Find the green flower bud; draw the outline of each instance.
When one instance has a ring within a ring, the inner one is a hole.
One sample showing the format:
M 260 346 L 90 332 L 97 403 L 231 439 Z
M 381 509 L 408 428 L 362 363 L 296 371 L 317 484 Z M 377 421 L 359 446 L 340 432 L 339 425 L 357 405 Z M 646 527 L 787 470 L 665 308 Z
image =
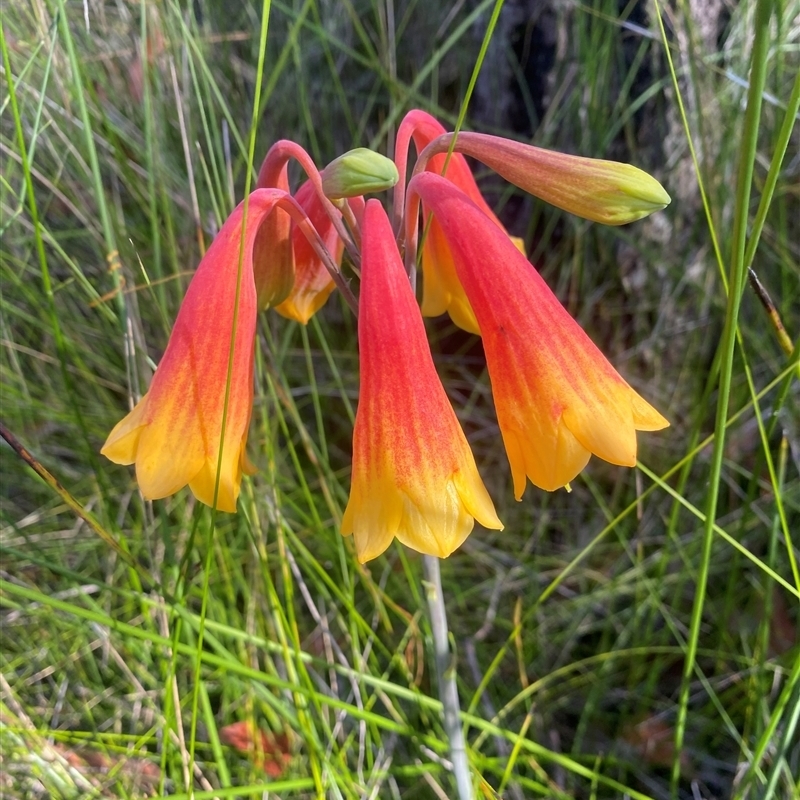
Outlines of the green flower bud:
M 321 173 L 323 190 L 327 197 L 334 200 L 387 190 L 395 185 L 399 178 L 397 168 L 393 161 L 378 153 L 365 148 L 357 148 L 342 155 L 330 163 Z

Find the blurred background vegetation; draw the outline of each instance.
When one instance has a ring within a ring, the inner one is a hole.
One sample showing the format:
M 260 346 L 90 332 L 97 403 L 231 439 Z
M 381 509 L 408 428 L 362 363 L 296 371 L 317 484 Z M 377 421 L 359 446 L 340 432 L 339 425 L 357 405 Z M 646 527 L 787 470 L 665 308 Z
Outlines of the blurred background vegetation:
M 86 510 L 76 517 L 65 491 L 42 480 L 2 443 L 0 780 L 4 797 L 226 797 L 451 797 L 419 557 L 397 545 L 363 568 L 336 529 L 347 494 L 358 365 L 354 321 L 336 296 L 306 328 L 269 313 L 259 319 L 256 403 L 248 452 L 260 471 L 244 484 L 239 515 L 212 516 L 187 493 L 151 504 L 141 501 L 130 470 L 106 463 L 97 453 L 109 430 L 148 384 L 193 269 L 244 188 L 263 7 L 255 3 L 16 0 L 3 8 L 0 356 L 3 424 Z M 568 494 L 529 490 L 515 503 L 478 341 L 439 318 L 428 322 L 436 362 L 506 528 L 501 533 L 478 530 L 442 565 L 470 758 L 485 797 L 790 798 L 800 796 L 799 651 L 800 419 L 796 373 L 761 299 L 749 286 L 742 300 L 713 549 L 704 556 L 702 515 L 708 491 L 720 343 L 726 311 L 724 280 L 731 252 L 756 1 L 695 0 L 661 3 L 639 0 L 506 0 L 467 111 L 465 126 L 583 155 L 629 161 L 657 176 L 674 199 L 666 211 L 620 230 L 589 224 L 530 199 L 476 166 L 481 187 L 561 299 L 631 384 L 672 421 L 668 431 L 640 436 L 641 469 L 624 470 L 593 460 Z M 495 3 L 400 0 L 291 0 L 271 3 L 254 167 L 274 140 L 290 137 L 305 146 L 320 166 L 354 145 L 392 151 L 396 127 L 408 108 L 425 108 L 453 127 Z M 751 264 L 794 342 L 800 329 L 800 137 L 793 131 Z M 800 50 L 800 2 L 774 2 L 749 213 L 754 220 L 783 127 L 795 117 Z M 679 693 L 699 569 L 710 570 L 685 721 L 679 719 Z M 676 720 L 685 746 L 674 749 Z M 213 571 L 202 574 L 210 546 Z

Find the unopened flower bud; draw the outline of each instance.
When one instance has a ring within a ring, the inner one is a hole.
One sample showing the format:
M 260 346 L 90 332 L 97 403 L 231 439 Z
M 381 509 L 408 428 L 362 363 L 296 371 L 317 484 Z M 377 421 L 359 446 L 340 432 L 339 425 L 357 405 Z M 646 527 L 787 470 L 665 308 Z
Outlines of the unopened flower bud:
M 333 200 L 383 191 L 394 186 L 399 178 L 397 168 L 393 161 L 382 155 L 366 148 L 356 148 L 335 159 L 321 172 L 323 189 L 326 196 Z
M 567 212 L 607 225 L 620 225 L 635 221 L 662 209 L 671 202 L 671 198 L 657 180 L 642 170 L 629 164 L 564 154 L 493 136 L 473 133 L 459 133 L 456 150 L 477 159 L 523 190 Z

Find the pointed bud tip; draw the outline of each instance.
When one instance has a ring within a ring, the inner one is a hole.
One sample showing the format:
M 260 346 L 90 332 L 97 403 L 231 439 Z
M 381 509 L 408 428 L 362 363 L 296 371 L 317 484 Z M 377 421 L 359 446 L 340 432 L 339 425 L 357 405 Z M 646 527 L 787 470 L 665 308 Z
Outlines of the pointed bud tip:
M 335 159 L 321 172 L 323 189 L 326 196 L 332 200 L 345 198 L 383 191 L 393 187 L 399 179 L 397 168 L 393 161 L 380 154 L 365 148 L 356 148 Z
M 599 223 L 611 226 L 619 226 L 640 220 L 666 207 L 672 200 L 660 183 L 648 173 L 632 165 L 618 162 L 586 159 L 575 159 L 575 170 L 572 176 L 572 192 L 558 204 L 567 211 Z
M 671 203 L 671 197 L 659 182 L 646 172 L 630 165 L 619 165 L 627 168 L 620 171 L 620 180 L 619 189 L 624 198 L 616 210 L 616 215 L 620 220 L 617 224 L 636 221 L 664 208 Z

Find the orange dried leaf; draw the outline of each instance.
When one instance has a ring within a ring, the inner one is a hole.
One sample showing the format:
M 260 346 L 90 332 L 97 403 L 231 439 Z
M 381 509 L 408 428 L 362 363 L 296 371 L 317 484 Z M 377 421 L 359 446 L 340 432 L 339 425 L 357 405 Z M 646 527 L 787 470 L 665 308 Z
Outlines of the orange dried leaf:
M 250 758 L 256 768 L 262 770 L 270 777 L 276 778 L 280 776 L 291 759 L 288 737 L 284 734 L 274 734 L 257 728 L 251 723 L 247 721 L 240 721 L 219 729 L 220 738 L 222 742 L 234 748 L 244 755 Z

